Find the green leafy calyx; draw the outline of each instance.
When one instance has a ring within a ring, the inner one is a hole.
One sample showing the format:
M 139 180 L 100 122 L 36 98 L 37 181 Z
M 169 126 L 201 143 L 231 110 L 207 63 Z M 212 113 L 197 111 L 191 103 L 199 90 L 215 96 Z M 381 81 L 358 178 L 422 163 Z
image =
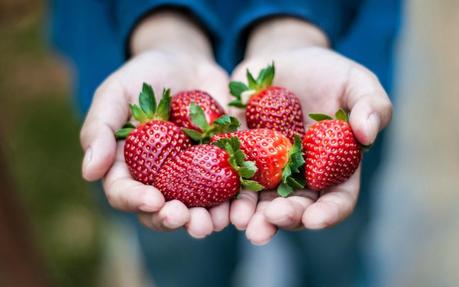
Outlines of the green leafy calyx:
M 254 77 L 248 69 L 247 72 L 247 84 L 242 82 L 234 81 L 229 84 L 230 93 L 236 98 L 228 105 L 240 108 L 245 108 L 250 97 L 254 94 L 267 88 L 271 86 L 274 78 L 275 73 L 275 69 L 274 62 L 260 71 L 256 79 Z
M 326 114 L 314 113 L 310 113 L 309 116 L 312 119 L 318 122 L 326 120 L 331 120 L 335 119 L 340 120 L 347 122 L 349 122 L 349 117 L 348 113 L 344 110 L 343 109 L 339 109 L 335 114 L 335 115 L 334 119 L 332 116 Z
M 237 130 L 240 125 L 239 121 L 235 118 L 227 115 L 224 115 L 218 118 L 210 125 L 207 120 L 204 112 L 202 108 L 198 105 L 192 102 L 190 106 L 190 111 L 189 115 L 194 126 L 200 130 L 185 128 L 182 130 L 193 140 L 200 143 L 205 143 L 209 142 L 212 137 L 217 134 L 233 132 Z
M 228 139 L 227 138 L 221 139 L 213 143 L 215 145 L 223 149 L 228 153 L 229 157 L 228 161 L 234 170 L 239 174 L 240 178 L 241 185 L 246 189 L 254 191 L 260 191 L 264 189 L 263 185 L 251 179 L 254 176 L 258 169 L 253 161 L 246 161 L 246 156 L 240 148 L 240 140 L 236 137 L 232 137 Z
M 125 139 L 135 128 L 135 126 L 130 123 L 126 123 L 123 127 L 115 132 L 115 135 L 116 139 L 120 139 L 118 140 Z
M 154 92 L 151 86 L 147 83 L 143 83 L 142 89 L 139 95 L 139 105 L 133 104 L 129 105 L 131 112 L 133 118 L 142 124 L 154 119 L 167 121 L 169 118 L 171 97 L 169 89 L 164 89 L 162 97 L 158 105 L 157 105 Z M 128 136 L 130 132 L 135 129 L 135 126 L 129 123 L 128 123 L 115 133 L 116 139 L 124 139 Z
M 304 188 L 305 182 L 301 168 L 304 166 L 305 162 L 302 151 L 302 146 L 301 139 L 297 134 L 294 139 L 294 143 L 289 153 L 289 159 L 287 165 L 283 168 L 282 175 L 282 181 L 277 190 L 278 194 L 283 197 L 285 197 L 289 195 L 296 190 Z

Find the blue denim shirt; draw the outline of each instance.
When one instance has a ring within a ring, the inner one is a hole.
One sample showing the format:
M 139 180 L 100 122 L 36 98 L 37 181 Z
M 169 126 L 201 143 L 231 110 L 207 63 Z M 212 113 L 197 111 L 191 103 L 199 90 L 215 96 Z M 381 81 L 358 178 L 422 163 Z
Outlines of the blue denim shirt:
M 264 18 L 276 15 L 288 15 L 304 19 L 320 27 L 327 35 L 331 41 L 334 49 L 366 66 L 378 75 L 386 90 L 391 91 L 394 41 L 399 27 L 401 5 L 400 0 L 236 0 L 229 1 L 221 0 L 80 0 L 76 1 L 54 0 L 51 5 L 51 37 L 57 49 L 70 59 L 75 68 L 76 84 L 76 101 L 79 110 L 83 115 L 88 108 L 95 89 L 105 78 L 126 60 L 125 48 L 131 31 L 142 17 L 156 9 L 167 7 L 175 7 L 187 10 L 205 27 L 213 42 L 217 61 L 229 72 L 241 59 L 244 52 L 245 37 L 249 28 L 256 22 Z

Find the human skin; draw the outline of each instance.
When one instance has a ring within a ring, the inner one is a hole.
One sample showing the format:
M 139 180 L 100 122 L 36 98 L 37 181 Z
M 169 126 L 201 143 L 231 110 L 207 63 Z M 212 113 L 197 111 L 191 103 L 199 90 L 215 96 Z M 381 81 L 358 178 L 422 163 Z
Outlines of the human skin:
M 328 48 L 328 41 L 321 31 L 306 22 L 292 18 L 271 18 L 258 25 L 249 36 L 245 59 L 234 69 L 232 80 L 244 81 L 247 68 L 255 74 L 268 63 L 274 62 L 276 67 L 274 85 L 285 86 L 300 98 L 307 127 L 314 122 L 305 116 L 309 113 L 319 113 L 334 114 L 340 107 L 350 111 L 350 124 L 358 141 L 365 146 L 373 143 L 379 131 L 389 124 L 392 114 L 392 107 L 389 98 L 375 75 L 369 70 L 357 63 L 336 53 Z M 230 204 L 230 221 L 240 230 L 246 230 L 246 236 L 253 244 L 260 245 L 268 243 L 279 228 L 290 230 L 306 229 L 320 229 L 332 226 L 342 221 L 352 213 L 359 195 L 360 183 L 360 166 L 353 176 L 344 183 L 320 192 L 321 193 L 305 190 L 299 191 L 287 198 L 278 197 L 275 192 L 260 192 L 242 191 L 240 196 Z M 243 118 L 240 111 L 231 110 L 238 118 Z
M 190 235 L 196 238 L 202 238 L 215 231 L 221 230 L 229 224 L 229 203 L 225 203 L 208 210 L 204 208 L 188 208 L 182 203 L 176 200 L 166 202 L 160 191 L 155 188 L 136 181 L 130 176 L 123 154 L 124 141 L 116 142 L 114 134 L 129 118 L 129 103 L 137 103 L 137 98 L 143 82 L 151 83 L 157 97 L 165 87 L 170 88 L 173 93 L 183 90 L 200 89 L 207 91 L 226 107 L 228 96 L 227 88 L 229 77 L 214 61 L 210 42 L 199 26 L 182 14 L 171 11 L 160 11 L 142 21 L 133 32 L 131 39 L 131 59 L 107 78 L 97 89 L 80 133 L 81 143 L 85 153 L 82 168 L 83 177 L 90 182 L 102 179 L 106 197 L 111 206 L 119 210 L 137 213 L 141 222 L 146 226 L 157 231 L 168 231 L 184 227 Z

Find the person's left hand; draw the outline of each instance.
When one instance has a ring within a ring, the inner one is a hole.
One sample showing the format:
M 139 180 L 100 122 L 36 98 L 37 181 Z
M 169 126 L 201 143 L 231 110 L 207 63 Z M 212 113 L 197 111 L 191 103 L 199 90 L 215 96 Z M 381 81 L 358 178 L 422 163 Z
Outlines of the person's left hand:
M 304 115 L 311 113 L 334 114 L 340 107 L 350 111 L 350 124 L 358 141 L 364 145 L 372 144 L 381 130 L 390 122 L 392 110 L 390 100 L 375 75 L 361 65 L 334 52 L 325 47 L 290 44 L 280 40 L 280 47 L 276 48 L 275 43 L 254 45 L 250 46 L 245 60 L 234 70 L 233 80 L 244 81 L 247 68 L 255 75 L 263 68 L 274 61 L 276 70 L 274 85 L 284 86 L 295 93 L 301 100 Z M 306 190 L 298 191 L 286 198 L 278 197 L 274 191 L 257 193 L 243 190 L 238 198 L 233 201 L 230 210 L 230 221 L 240 230 L 246 230 L 246 236 L 254 244 L 265 244 L 274 236 L 278 228 L 293 230 L 302 228 L 319 229 L 335 225 L 346 218 L 352 212 L 358 197 L 360 186 L 360 166 L 352 177 L 344 183 L 318 193 Z M 232 110 L 240 119 L 244 118 L 243 112 Z M 313 122 L 305 117 L 306 126 Z

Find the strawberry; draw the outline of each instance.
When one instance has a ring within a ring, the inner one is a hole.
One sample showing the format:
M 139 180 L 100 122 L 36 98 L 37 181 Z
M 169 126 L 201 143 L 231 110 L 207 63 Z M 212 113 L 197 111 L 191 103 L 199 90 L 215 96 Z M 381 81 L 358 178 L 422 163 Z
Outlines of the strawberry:
M 145 184 L 151 185 L 158 171 L 168 158 L 173 157 L 182 150 L 191 146 L 191 141 L 181 129 L 173 123 L 167 121 L 169 116 L 170 104 L 171 98 L 169 89 L 163 90 L 163 96 L 157 107 L 154 93 L 152 87 L 144 83 L 139 98 L 140 107 L 133 104 L 130 105 L 132 116 L 141 124 L 136 127 L 132 124 L 128 123 L 121 129 L 116 132 L 117 139 L 126 139 L 124 147 L 124 154 L 125 160 L 131 175 L 135 179 Z
M 211 141 L 217 141 L 222 138 L 226 138 L 234 136 L 238 138 L 240 142 L 240 148 L 246 155 L 248 160 L 255 162 L 258 170 L 252 179 L 263 185 L 265 189 L 274 189 L 279 186 L 278 191 L 279 195 L 286 197 L 295 189 L 303 188 L 304 184 L 302 179 L 297 177 L 301 175 L 300 169 L 304 163 L 301 148 L 301 140 L 299 136 L 295 136 L 294 144 L 292 144 L 288 138 L 281 133 L 277 131 L 266 129 L 254 129 L 250 130 L 240 131 L 229 134 L 215 135 Z
M 190 91 L 184 91 L 177 93 L 172 97 L 171 106 L 171 116 L 170 120 L 179 126 L 184 128 L 193 129 L 200 131 L 199 127 L 194 125 L 191 119 L 189 106 L 194 103 L 202 108 L 204 112 L 206 120 L 210 125 L 218 118 L 225 114 L 224 110 L 218 102 L 206 92 L 199 90 L 192 90 Z
M 245 161 L 245 156 L 239 147 L 239 142 L 236 137 L 229 139 L 225 139 L 212 145 L 208 144 L 202 144 L 194 146 L 181 152 L 175 157 L 170 159 L 160 170 L 154 181 L 154 186 L 158 188 L 163 194 L 167 200 L 177 199 L 181 201 L 188 207 L 211 207 L 224 202 L 234 197 L 239 191 L 241 185 L 248 189 L 259 190 L 263 187 L 256 182 L 249 179 L 256 173 L 257 169 L 254 163 L 249 161 Z
M 301 104 L 297 96 L 286 88 L 272 85 L 275 73 L 274 63 L 261 70 L 256 80 L 248 69 L 247 72 L 248 85 L 241 82 L 231 82 L 229 86 L 231 94 L 236 98 L 230 105 L 241 108 L 246 108 L 246 118 L 248 129 L 263 128 L 273 129 L 285 134 L 293 143 L 295 135 L 304 135 L 304 125 L 303 114 Z
M 316 191 L 325 189 L 344 182 L 355 172 L 359 165 L 362 157 L 362 146 L 358 143 L 348 122 L 348 114 L 340 109 L 335 115 L 335 119 L 327 115 L 317 114 L 310 114 L 309 116 L 318 122 L 312 125 L 305 134 L 303 140 L 303 149 L 306 162 L 305 175 L 308 188 Z

